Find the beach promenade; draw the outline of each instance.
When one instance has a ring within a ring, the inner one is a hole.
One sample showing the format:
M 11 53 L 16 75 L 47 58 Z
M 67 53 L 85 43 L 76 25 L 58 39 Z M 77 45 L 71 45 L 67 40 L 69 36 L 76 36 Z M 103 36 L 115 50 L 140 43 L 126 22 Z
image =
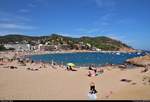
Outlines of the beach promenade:
M 38 62 L 33 62 L 33 63 L 29 61 L 23 64 L 22 61 L 18 62 L 18 60 L 14 60 L 8 61 L 5 59 L 6 60 L 0 61 L 0 99 L 3 100 L 89 100 L 88 93 L 90 89 L 90 85 L 89 84 L 93 81 L 95 84 L 97 92 L 98 90 L 97 96 L 97 100 L 111 100 L 115 99 L 116 100 L 149 100 L 150 98 L 150 70 L 143 72 L 141 71 L 145 69 L 143 68 L 145 67 L 137 67 L 130 69 L 122 69 L 118 67 L 120 66 L 108 66 L 100 67 L 105 71 L 97 76 L 89 77 L 87 75 L 89 70 L 85 68 L 74 68 L 78 71 L 67 71 L 64 66 L 45 64 Z M 14 55 L 18 57 L 26 53 L 15 54 L 15 52 L 9 52 L 7 53 L 1 53 L 0 55 L 4 57 L 4 56 L 13 57 Z M 149 65 L 147 69 L 150 69 Z

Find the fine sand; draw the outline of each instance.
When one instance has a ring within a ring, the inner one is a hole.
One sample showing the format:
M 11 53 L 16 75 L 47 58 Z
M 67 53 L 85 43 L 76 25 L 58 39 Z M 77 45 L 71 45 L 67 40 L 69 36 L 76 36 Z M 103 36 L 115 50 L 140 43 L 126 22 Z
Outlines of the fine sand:
M 150 100 L 150 69 L 146 72 L 141 73 L 142 68 L 144 67 L 139 67 L 131 69 L 126 69 L 122 70 L 120 69 L 116 66 L 107 66 L 103 67 L 104 71 L 105 72 L 99 75 L 100 76 L 89 77 L 87 76 L 88 70 L 84 68 L 77 69 L 77 71 L 68 71 L 58 66 L 54 66 L 54 68 L 50 65 L 49 64 L 45 65 L 45 69 L 42 63 L 26 63 L 26 66 L 22 66 L 21 64 L 16 61 L 11 61 L 13 62 L 6 62 L 2 63 L 5 65 L 0 65 L 0 99 L 3 100 L 58 100 L 89 100 L 88 95 L 89 90 L 90 86 L 89 85 L 92 81 L 94 82 L 96 86 L 96 90 L 98 91 L 97 96 L 97 100 L 114 100 L 112 99 L 119 100 Z M 11 69 L 10 66 L 14 66 L 18 68 L 16 69 Z M 121 79 L 125 79 L 130 80 L 129 82 L 125 81 L 121 81 Z M 30 70 L 26 68 L 37 69 L 39 69 L 34 71 Z

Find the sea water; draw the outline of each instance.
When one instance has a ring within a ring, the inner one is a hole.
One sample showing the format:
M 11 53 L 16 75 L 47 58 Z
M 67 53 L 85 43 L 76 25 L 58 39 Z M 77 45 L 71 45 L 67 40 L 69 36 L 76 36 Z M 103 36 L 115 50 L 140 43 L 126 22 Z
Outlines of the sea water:
M 132 53 L 120 53 L 110 52 L 108 53 L 104 52 L 106 53 L 98 52 L 83 52 L 81 53 L 60 53 L 48 54 L 38 55 L 34 55 L 30 56 L 31 59 L 35 61 L 40 61 L 47 62 L 51 63 L 52 61 L 57 63 L 59 64 L 63 64 L 65 65 L 70 62 L 76 64 L 78 66 L 88 66 L 92 64 L 95 64 L 93 65 L 99 66 L 107 64 L 123 64 L 127 59 L 139 56 L 141 56 L 145 55 L 144 53 L 140 53 L 140 54 L 136 52 Z

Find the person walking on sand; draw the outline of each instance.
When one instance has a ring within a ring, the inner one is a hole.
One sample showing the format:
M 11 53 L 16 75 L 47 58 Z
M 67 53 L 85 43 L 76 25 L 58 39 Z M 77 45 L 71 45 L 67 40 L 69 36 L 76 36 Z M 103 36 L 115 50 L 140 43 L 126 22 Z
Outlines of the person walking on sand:
M 91 82 L 90 85 L 90 92 L 88 94 L 89 99 L 92 100 L 96 100 L 97 98 L 96 94 L 97 92 L 95 88 L 95 86 L 94 82 Z
M 95 88 L 95 84 L 96 83 L 92 82 L 90 84 L 90 92 L 89 93 L 93 94 L 97 93 L 96 89 Z

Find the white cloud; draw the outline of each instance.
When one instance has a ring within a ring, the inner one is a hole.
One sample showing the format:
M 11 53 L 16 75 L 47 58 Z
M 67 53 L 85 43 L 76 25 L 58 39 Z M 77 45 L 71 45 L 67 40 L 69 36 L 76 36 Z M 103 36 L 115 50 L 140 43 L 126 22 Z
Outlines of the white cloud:
M 18 29 L 27 30 L 36 29 L 36 27 L 32 26 L 25 25 L 19 24 L 5 23 L 1 23 L 0 25 L 0 29 Z
M 20 16 L 16 16 L 15 18 L 21 21 L 31 21 L 31 19 L 26 17 Z
M 19 12 L 24 13 L 28 13 L 29 11 L 29 9 L 20 9 Z
M 10 31 L 6 30 L 8 31 L 0 31 L 0 36 L 3 36 L 9 34 L 24 34 L 21 32 L 14 31 Z
M 26 16 L 25 18 L 25 16 L 15 15 L 9 12 L 0 11 L 0 21 L 1 21 L 5 22 L 3 21 L 11 23 L 9 22 L 22 22 L 31 21 L 31 19 L 30 18 Z
M 22 30 L 30 30 L 37 29 L 37 27 L 30 25 L 29 24 L 31 20 L 29 17 L 17 15 L 13 14 L 8 12 L 0 11 L 0 31 L 2 32 L 4 30 L 10 31 L 11 29 L 12 32 Z

